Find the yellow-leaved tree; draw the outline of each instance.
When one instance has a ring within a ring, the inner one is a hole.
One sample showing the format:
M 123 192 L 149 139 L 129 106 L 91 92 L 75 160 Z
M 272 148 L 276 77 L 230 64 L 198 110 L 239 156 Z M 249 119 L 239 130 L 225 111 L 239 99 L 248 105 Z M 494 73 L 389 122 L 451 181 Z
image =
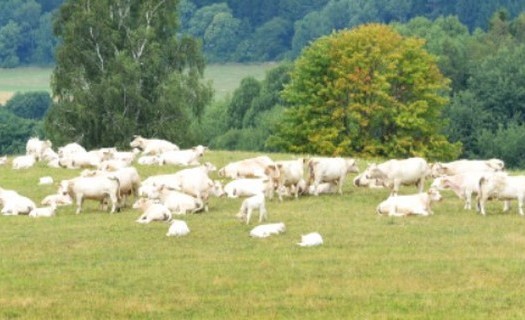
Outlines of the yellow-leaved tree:
M 461 148 L 461 144 L 451 144 L 440 132 L 444 124 L 440 112 L 448 100 L 449 80 L 442 75 L 437 66 L 435 57 L 425 51 L 422 40 L 415 38 L 405 38 L 388 26 L 380 24 L 368 24 L 349 30 L 345 30 L 320 38 L 307 47 L 296 61 L 290 82 L 283 91 L 283 99 L 290 105 L 267 144 L 287 151 L 313 154 L 394 157 L 421 156 L 431 159 L 448 159 L 457 157 Z

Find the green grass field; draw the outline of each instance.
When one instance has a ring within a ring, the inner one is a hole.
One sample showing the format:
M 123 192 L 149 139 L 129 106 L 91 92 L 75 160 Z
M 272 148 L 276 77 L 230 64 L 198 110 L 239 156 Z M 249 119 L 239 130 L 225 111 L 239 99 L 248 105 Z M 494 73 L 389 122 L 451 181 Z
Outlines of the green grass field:
M 515 202 L 510 213 L 501 213 L 501 203 L 489 203 L 486 217 L 462 209 L 463 203 L 450 192 L 443 192 L 444 200 L 434 206 L 435 214 L 429 217 L 390 218 L 375 215 L 375 206 L 389 195 L 387 190 L 359 189 L 351 185 L 352 174 L 345 184 L 344 195 L 332 195 L 268 201 L 269 222 L 285 222 L 287 233 L 265 239 L 251 239 L 248 234 L 257 222 L 247 226 L 234 219 L 242 199 L 211 198 L 209 213 L 182 216 L 192 231 L 187 237 L 166 238 L 168 223 L 139 224 L 133 221 L 141 214 L 130 207 L 113 215 L 98 210 L 96 203 L 87 201 L 83 213 L 75 215 L 73 206 L 59 208 L 56 217 L 35 219 L 25 216 L 1 216 L 0 243 L 0 319 L 374 319 L 522 319 L 525 315 L 525 293 L 521 286 L 525 284 L 525 219 L 517 214 Z M 15 190 L 37 201 L 56 191 L 56 186 L 37 186 L 39 176 L 50 175 L 57 181 L 78 175 L 78 170 L 51 169 L 40 164 L 30 169 L 15 172 L 8 166 L 0 167 L 0 186 Z M 233 160 L 249 157 L 252 153 L 212 151 L 204 156 L 203 161 L 209 161 L 220 167 Z M 302 248 L 296 245 L 301 234 L 319 231 L 326 242 L 320 247 Z M 143 179 L 153 174 L 177 171 L 175 167 L 137 167 Z M 273 159 L 291 159 L 293 155 L 271 154 Z M 413 193 L 415 188 L 403 187 L 402 193 Z M 362 170 L 367 164 L 360 160 L 359 166 Z
M 205 80 L 211 80 L 215 91 L 215 99 L 222 99 L 232 92 L 238 87 L 241 80 L 246 77 L 251 76 L 259 80 L 264 79 L 265 73 L 268 69 L 275 67 L 275 63 L 266 63 L 262 64 L 218 64 L 206 66 L 205 75 Z M 15 92 L 44 91 L 50 91 L 50 79 L 52 68 L 45 68 L 31 67 L 29 68 L 0 69 L 0 104 L 5 103 Z

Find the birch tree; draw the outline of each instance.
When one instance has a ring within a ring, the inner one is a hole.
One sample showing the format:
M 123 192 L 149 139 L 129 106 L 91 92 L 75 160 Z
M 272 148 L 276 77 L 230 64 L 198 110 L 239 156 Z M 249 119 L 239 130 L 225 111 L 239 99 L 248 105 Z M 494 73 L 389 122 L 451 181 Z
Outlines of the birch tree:
M 50 138 L 59 144 L 74 140 L 88 147 L 111 145 L 123 146 L 128 144 L 134 134 L 167 139 L 182 145 L 188 145 L 188 129 L 191 121 L 200 116 L 212 97 L 211 85 L 202 81 L 205 64 L 198 44 L 192 38 L 178 37 L 177 0 L 65 0 L 54 22 L 54 32 L 61 42 L 56 51 L 56 66 L 53 71 L 51 84 L 54 102 L 46 118 L 45 127 Z

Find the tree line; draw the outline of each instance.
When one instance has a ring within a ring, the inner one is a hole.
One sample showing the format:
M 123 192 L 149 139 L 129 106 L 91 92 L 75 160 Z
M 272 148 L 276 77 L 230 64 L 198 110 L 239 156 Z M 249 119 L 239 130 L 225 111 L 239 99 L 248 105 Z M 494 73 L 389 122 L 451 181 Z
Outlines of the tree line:
M 188 35 L 200 41 L 207 62 L 252 62 L 295 59 L 308 43 L 335 30 L 339 30 L 370 22 L 390 23 L 394 22 L 405 23 L 416 17 L 423 17 L 433 20 L 440 16 L 457 16 L 460 22 L 472 32 L 477 29 L 488 30 L 490 16 L 499 9 L 505 9 L 508 13 L 517 14 L 525 9 L 525 1 L 499 0 L 476 1 L 470 0 L 272 0 L 259 1 L 255 0 L 179 0 L 173 10 L 178 13 L 179 26 L 177 30 L 179 36 Z M 15 67 L 23 65 L 50 65 L 55 62 L 54 53 L 58 40 L 53 31 L 52 20 L 65 0 L 5 0 L 0 3 L 0 67 Z M 116 6 L 121 1 L 114 1 Z
M 199 143 L 222 149 L 293 152 L 372 157 L 404 157 L 414 155 L 424 156 L 433 160 L 463 157 L 501 157 L 511 166 L 525 166 L 521 157 L 525 133 L 523 108 L 525 51 L 525 14 L 514 16 L 504 9 L 495 12 L 487 22 L 487 31 L 477 28 L 473 30 L 456 16 L 416 17 L 405 22 L 361 24 L 353 28 L 332 31 L 309 42 L 295 59 L 285 59 L 261 81 L 247 77 L 229 98 L 213 102 L 211 86 L 202 81 L 206 58 L 197 38 L 183 35 L 184 21 L 178 24 L 177 16 L 184 16 L 183 3 L 175 0 L 112 1 L 66 0 L 54 18 L 54 33 L 60 40 L 56 50 L 56 63 L 52 78 L 53 101 L 42 122 L 38 119 L 35 127 L 18 126 L 49 138 L 58 144 L 74 140 L 89 148 L 110 145 L 125 147 L 133 134 L 165 138 L 186 147 Z

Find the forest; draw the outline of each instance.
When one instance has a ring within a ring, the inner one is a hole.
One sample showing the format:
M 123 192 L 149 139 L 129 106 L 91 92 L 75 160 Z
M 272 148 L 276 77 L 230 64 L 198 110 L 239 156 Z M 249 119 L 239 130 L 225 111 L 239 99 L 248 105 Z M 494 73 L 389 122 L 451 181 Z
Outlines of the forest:
M 205 63 L 278 61 L 278 67 L 268 72 L 263 81 L 246 78 L 231 96 L 221 100 L 212 100 L 206 88 L 200 89 L 205 97 L 198 102 L 198 110 L 180 113 L 187 125 L 174 129 L 187 146 L 200 143 L 219 149 L 270 151 L 291 151 L 276 139 L 276 131 L 285 111 L 290 108 L 291 100 L 283 97 L 282 91 L 289 83 L 297 61 L 311 45 L 319 39 L 343 30 L 351 30 L 367 23 L 380 23 L 388 26 L 404 37 L 424 39 L 424 49 L 434 56 L 440 71 L 450 82 L 440 91 L 445 98 L 438 118 L 442 125 L 438 133 L 444 135 L 455 147 L 434 158 L 468 157 L 501 157 L 509 167 L 525 167 L 525 161 L 521 159 L 525 147 L 525 73 L 525 13 L 525 3 L 520 1 L 500 0 L 479 2 L 470 0 L 451 1 L 379 0 L 364 1 L 338 0 L 199 1 L 181 0 L 173 10 L 176 16 L 171 18 L 177 39 L 194 38 L 202 51 Z M 13 67 L 25 65 L 54 65 L 60 30 L 57 14 L 64 1 L 9 0 L 0 3 L 0 67 Z M 3 120 L 16 128 L 17 139 L 1 133 L 5 141 L 0 144 L 1 153 L 19 152 L 24 138 L 29 134 L 42 136 L 53 134 L 52 127 L 42 125 L 44 116 L 30 118 L 13 113 L 18 104 L 9 102 L 15 106 L 2 111 Z M 407 156 L 418 151 L 367 151 L 357 147 L 349 148 L 335 147 L 313 152 L 326 153 L 356 153 L 365 156 Z M 18 94 L 18 100 L 40 101 L 39 93 Z M 102 143 L 96 136 L 86 144 L 96 145 Z M 168 135 L 171 133 L 145 132 L 151 134 Z M 189 91 L 175 95 L 191 96 Z M 19 141 L 9 145 L 6 141 Z

